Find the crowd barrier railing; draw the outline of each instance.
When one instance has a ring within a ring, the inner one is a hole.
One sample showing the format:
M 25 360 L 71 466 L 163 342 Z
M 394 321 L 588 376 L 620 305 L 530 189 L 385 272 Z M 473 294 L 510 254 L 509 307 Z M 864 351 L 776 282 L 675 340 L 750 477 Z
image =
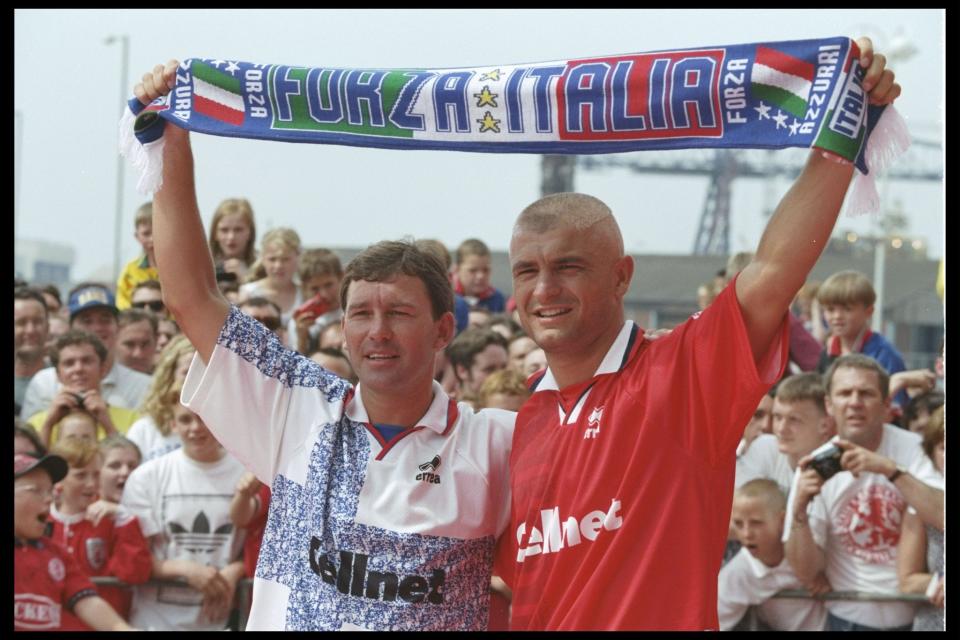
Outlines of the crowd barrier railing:
M 783 590 L 771 597 L 776 598 L 789 598 L 827 600 L 848 600 L 870 602 L 900 601 L 905 602 L 929 602 L 925 595 L 919 594 L 842 591 L 834 591 L 815 596 L 803 590 Z M 234 606 L 239 612 L 238 631 L 245 630 L 250 607 L 252 600 L 252 579 L 244 578 L 238 582 L 234 598 Z M 113 577 L 92 577 L 91 581 L 96 585 L 112 586 L 129 589 L 134 587 Z M 168 584 L 182 586 L 188 584 L 184 578 L 173 580 L 151 580 L 146 584 Z M 747 628 L 739 630 L 750 630 L 750 627 L 759 627 L 754 616 L 749 621 L 746 616 L 753 616 L 752 608 L 744 618 Z

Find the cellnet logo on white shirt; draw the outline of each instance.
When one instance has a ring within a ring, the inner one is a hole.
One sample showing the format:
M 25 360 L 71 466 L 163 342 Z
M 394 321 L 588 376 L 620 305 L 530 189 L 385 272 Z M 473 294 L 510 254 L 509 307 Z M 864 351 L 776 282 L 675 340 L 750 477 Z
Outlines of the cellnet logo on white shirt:
M 516 562 L 524 562 L 525 558 L 542 554 L 555 553 L 566 547 L 579 545 L 584 540 L 595 541 L 602 529 L 612 531 L 621 528 L 623 520 L 619 513 L 622 503 L 615 497 L 607 511 L 597 510 L 591 511 L 579 519 L 572 515 L 561 521 L 560 507 L 540 511 L 540 527 L 531 526 L 527 535 L 528 523 L 521 523 L 516 532 L 519 548 Z

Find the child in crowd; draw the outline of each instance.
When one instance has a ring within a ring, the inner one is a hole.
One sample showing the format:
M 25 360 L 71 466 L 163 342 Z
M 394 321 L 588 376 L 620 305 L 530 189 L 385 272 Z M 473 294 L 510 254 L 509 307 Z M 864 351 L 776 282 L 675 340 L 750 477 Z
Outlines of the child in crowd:
M 493 287 L 490 282 L 491 266 L 491 253 L 486 244 L 478 239 L 472 238 L 463 241 L 456 251 L 456 263 L 453 283 L 455 292 L 463 297 L 470 307 L 480 307 L 494 313 L 500 313 L 506 310 L 505 298 L 502 292 Z
M 94 630 L 130 630 L 131 628 L 104 599 L 99 596 L 96 589 L 69 553 L 45 536 L 52 499 L 54 483 L 60 482 L 68 473 L 68 463 L 60 456 L 50 455 L 39 458 L 24 454 L 14 454 L 14 629 L 18 631 L 35 630 L 62 630 L 67 613 Z
M 171 419 L 174 405 L 179 403 L 179 398 L 170 396 L 171 389 L 181 384 L 185 378 L 195 352 L 194 348 L 185 335 L 178 335 L 167 345 L 156 367 L 150 387 L 142 408 L 145 415 L 134 423 L 127 434 L 128 438 L 138 447 L 144 461 L 151 460 L 181 446 L 180 437 L 173 431 Z
M 93 440 L 65 439 L 53 447 L 51 453 L 64 459 L 68 465 L 68 473 L 55 487 L 57 499 L 51 510 L 52 531 L 50 537 L 70 554 L 86 576 L 111 576 L 129 584 L 141 584 L 151 577 L 152 559 L 136 518 L 122 511 L 100 518 L 95 522 L 87 519 L 87 510 L 97 500 L 100 489 L 100 472 L 102 457 L 98 446 Z M 99 586 L 98 592 L 124 620 L 129 616 L 130 594 L 126 589 L 110 586 Z M 87 629 L 85 625 L 68 612 L 64 616 L 64 627 Z
M 269 231 L 264 235 L 261 247 L 261 257 L 248 275 L 248 278 L 259 278 L 240 286 L 240 301 L 255 297 L 264 297 L 274 302 L 280 308 L 282 325 L 286 326 L 291 320 L 293 311 L 303 303 L 300 286 L 296 282 L 299 257 L 301 252 L 301 242 L 297 233 L 291 228 L 277 228 Z
M 766 479 L 756 479 L 748 482 L 735 491 L 732 512 L 732 523 L 741 546 L 740 552 L 721 568 L 718 580 L 718 609 L 720 630 L 732 630 L 746 613 L 750 606 L 755 606 L 759 620 L 773 630 L 806 631 L 823 630 L 827 612 L 817 600 L 770 597 L 782 590 L 804 588 L 794 574 L 785 557 L 782 537 L 786 504 L 786 497 L 774 481 Z
M 300 257 L 298 273 L 301 285 L 301 299 L 312 303 L 316 306 L 295 312 L 287 328 L 287 335 L 295 339 L 294 348 L 302 354 L 308 354 L 315 350 L 314 345 L 321 329 L 332 322 L 339 323 L 343 315 L 340 305 L 339 291 L 343 273 L 341 264 L 337 254 L 327 249 L 316 248 L 305 250 Z
M 518 411 L 522 405 L 531 394 L 525 383 L 526 378 L 519 372 L 511 368 L 507 368 L 493 373 L 482 383 L 478 395 L 479 408 L 497 408 L 512 411 Z
M 128 439 L 120 434 L 104 439 L 99 445 L 103 462 L 100 472 L 100 488 L 99 499 L 87 508 L 87 518 L 96 524 L 102 518 L 106 516 L 114 516 L 119 510 L 123 489 L 130 474 L 141 462 L 141 456 L 138 447 Z
M 342 350 L 331 347 L 316 350 L 309 358 L 326 369 L 355 385 L 357 384 L 358 379 L 347 356 Z
M 131 298 L 133 290 L 138 283 L 148 280 L 158 280 L 158 276 L 154 254 L 152 234 L 152 202 L 147 202 L 140 206 L 135 216 L 135 237 L 142 248 L 143 253 L 133 260 L 126 264 L 117 282 L 116 291 L 116 308 L 121 311 L 131 307 Z
M 183 443 L 182 447 L 140 465 L 130 476 L 124 488 L 122 505 L 138 516 L 153 553 L 153 578 L 159 582 L 185 578 L 187 585 L 155 584 L 140 585 L 135 592 L 131 620 L 138 627 L 151 630 L 223 630 L 232 606 L 237 582 L 243 577 L 242 538 L 230 520 L 230 504 L 236 486 L 244 472 L 243 466 L 223 449 L 200 418 L 177 402 L 173 407 L 172 424 Z M 178 384 L 169 393 L 178 398 L 180 389 Z
M 70 438 L 85 440 L 92 442 L 96 442 L 97 438 L 97 424 L 94 418 L 87 412 L 81 409 L 72 411 L 60 421 L 59 437 L 57 442 Z
M 870 330 L 870 323 L 874 309 L 876 293 L 869 279 L 861 273 L 854 271 L 841 271 L 830 276 L 817 290 L 817 299 L 829 328 L 829 335 L 817 369 L 820 373 L 824 373 L 838 356 L 850 353 L 862 353 L 876 359 L 891 375 L 906 369 L 903 358 L 894 345 L 883 336 Z M 893 399 L 901 408 L 906 406 L 908 399 L 906 392 L 900 392 Z
M 256 260 L 256 227 L 252 208 L 249 200 L 238 198 L 230 198 L 222 201 L 215 210 L 210 226 L 209 245 L 218 273 L 232 273 L 237 281 L 241 281 L 246 277 L 248 270 Z

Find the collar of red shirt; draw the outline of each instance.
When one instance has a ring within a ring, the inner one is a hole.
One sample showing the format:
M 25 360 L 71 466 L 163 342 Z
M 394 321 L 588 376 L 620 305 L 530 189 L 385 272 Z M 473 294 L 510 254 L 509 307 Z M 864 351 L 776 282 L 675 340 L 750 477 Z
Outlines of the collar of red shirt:
M 644 341 L 644 330 L 631 321 L 627 319 L 592 378 L 605 374 L 614 373 L 622 369 L 632 358 L 637 352 L 639 347 Z M 535 392 L 552 390 L 556 392 L 559 388 L 552 372 L 549 368 L 533 374 L 527 379 L 527 386 Z
M 872 331 L 867 327 L 864 328 L 857 340 L 855 340 L 851 353 L 858 353 L 862 352 L 863 347 L 869 340 L 872 335 Z M 831 336 L 828 345 L 828 356 L 833 357 L 841 356 L 842 351 L 842 346 L 839 336 Z

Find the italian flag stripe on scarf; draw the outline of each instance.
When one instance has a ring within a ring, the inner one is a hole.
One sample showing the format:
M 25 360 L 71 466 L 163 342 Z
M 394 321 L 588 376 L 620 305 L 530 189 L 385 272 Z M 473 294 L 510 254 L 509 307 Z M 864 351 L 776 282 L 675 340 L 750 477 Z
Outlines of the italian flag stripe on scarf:
M 815 72 L 814 65 L 803 60 L 792 57 L 771 48 L 759 46 L 757 50 L 756 58 L 751 73 L 752 92 L 756 96 L 774 104 L 798 118 L 804 118 Z
M 244 119 L 244 104 L 239 79 L 201 62 L 195 62 L 192 66 L 194 81 L 194 108 L 200 113 L 222 122 L 237 126 L 242 126 Z
M 177 71 L 174 90 L 145 108 L 134 97 L 120 125 L 121 151 L 139 171 L 138 191 L 150 194 L 159 187 L 162 175 L 162 133 L 165 122 L 198 133 L 231 137 L 399 149 L 497 153 L 586 154 L 698 148 L 817 148 L 856 164 L 860 171 L 846 202 L 850 214 L 879 210 L 879 198 L 870 173 L 884 168 L 910 144 L 905 125 L 893 108 L 869 106 L 856 43 L 844 36 L 823 39 L 712 46 L 521 64 L 495 64 L 466 68 L 353 68 L 255 63 L 207 58 L 184 60 Z

